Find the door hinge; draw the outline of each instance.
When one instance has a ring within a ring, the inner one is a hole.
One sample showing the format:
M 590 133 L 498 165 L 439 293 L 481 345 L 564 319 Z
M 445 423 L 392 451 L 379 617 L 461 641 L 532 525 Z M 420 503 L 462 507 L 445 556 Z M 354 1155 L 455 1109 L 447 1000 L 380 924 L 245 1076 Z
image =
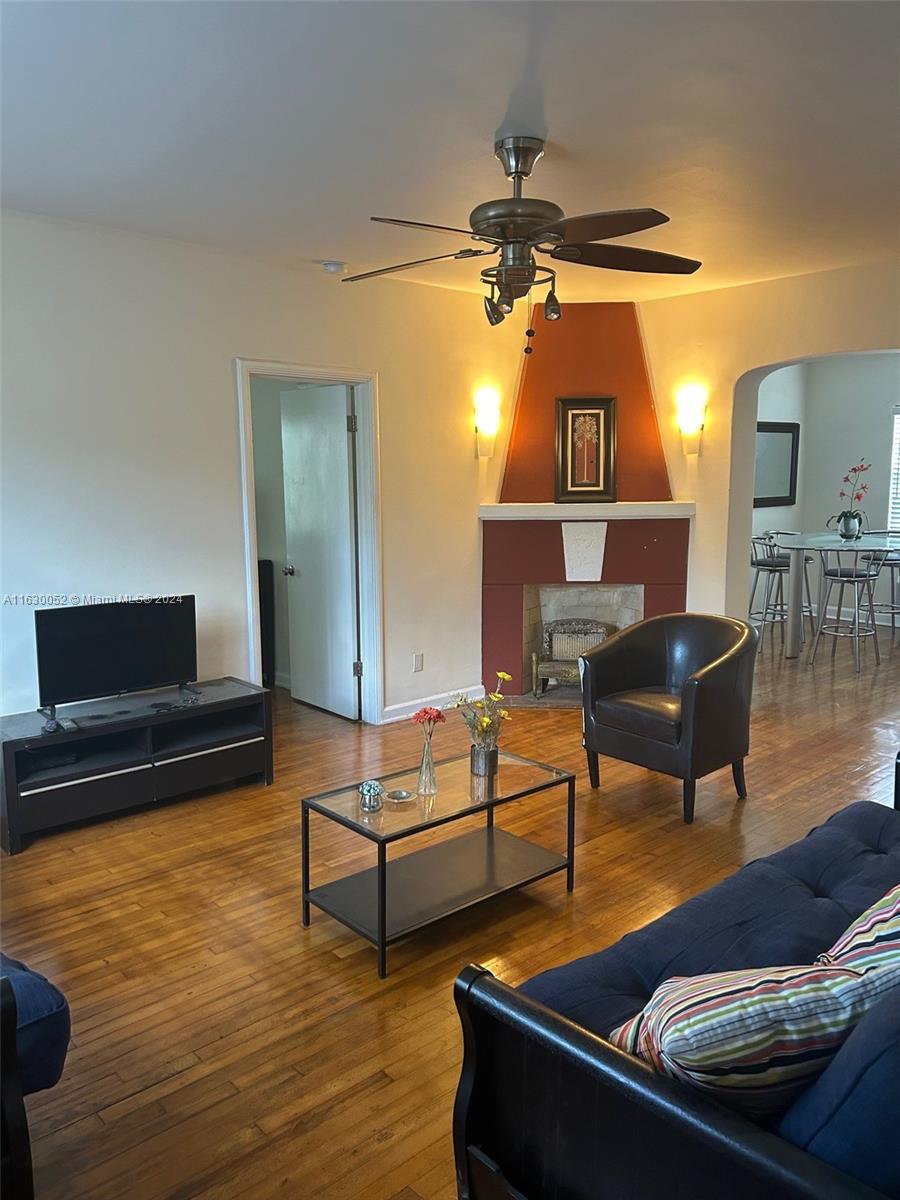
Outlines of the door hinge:
M 356 413 L 352 414 L 347 414 L 347 429 L 348 433 L 358 433 L 358 421 Z
M 353 664 L 353 676 L 358 678 L 363 676 L 363 665 L 361 661 L 355 661 Z

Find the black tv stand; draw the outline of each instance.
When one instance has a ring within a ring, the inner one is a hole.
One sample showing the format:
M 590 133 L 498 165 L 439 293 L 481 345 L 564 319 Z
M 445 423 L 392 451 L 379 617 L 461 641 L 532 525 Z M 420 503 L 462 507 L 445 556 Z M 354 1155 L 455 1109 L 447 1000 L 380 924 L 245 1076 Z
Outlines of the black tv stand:
M 0 747 L 2 751 L 2 808 L 0 812 L 0 842 L 7 854 L 19 853 L 26 837 L 73 823 L 184 796 L 195 791 L 253 777 L 268 784 L 273 781 L 270 691 L 231 677 L 198 683 L 195 688 L 171 688 L 67 706 L 68 718 L 57 718 L 54 709 L 0 717 Z M 55 721 L 59 728 L 51 731 L 47 725 Z

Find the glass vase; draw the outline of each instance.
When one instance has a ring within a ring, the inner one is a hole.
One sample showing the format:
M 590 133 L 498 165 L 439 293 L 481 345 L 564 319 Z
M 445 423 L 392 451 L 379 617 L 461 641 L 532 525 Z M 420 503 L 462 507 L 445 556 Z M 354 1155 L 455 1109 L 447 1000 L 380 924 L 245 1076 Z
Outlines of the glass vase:
M 417 794 L 427 796 L 436 794 L 438 789 L 431 744 L 431 733 L 426 731 L 424 739 L 423 752 L 417 784 Z

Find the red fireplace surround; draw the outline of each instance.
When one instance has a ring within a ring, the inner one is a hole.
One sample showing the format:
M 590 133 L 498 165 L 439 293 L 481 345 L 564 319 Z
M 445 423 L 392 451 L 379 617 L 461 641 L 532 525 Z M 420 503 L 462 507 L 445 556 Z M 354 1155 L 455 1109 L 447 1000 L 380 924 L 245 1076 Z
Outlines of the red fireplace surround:
M 561 520 L 483 520 L 483 548 L 482 643 L 483 679 L 490 680 L 497 670 L 507 670 L 512 677 L 507 689 L 512 696 L 527 690 L 522 677 L 523 587 L 529 584 L 567 584 Z M 690 520 L 669 517 L 665 519 L 611 519 L 608 524 L 601 578 L 597 582 L 608 584 L 644 584 L 644 617 L 685 610 Z

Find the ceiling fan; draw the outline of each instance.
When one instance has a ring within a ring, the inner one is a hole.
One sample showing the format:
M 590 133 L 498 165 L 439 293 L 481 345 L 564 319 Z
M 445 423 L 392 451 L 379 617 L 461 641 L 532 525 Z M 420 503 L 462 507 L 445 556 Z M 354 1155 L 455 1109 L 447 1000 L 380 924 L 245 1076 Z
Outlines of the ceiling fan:
M 691 274 L 702 265 L 697 260 L 627 245 L 608 244 L 607 240 L 667 223 L 668 216 L 652 208 L 620 210 L 567 217 L 559 206 L 546 200 L 522 197 L 522 184 L 544 153 L 544 140 L 528 136 L 507 136 L 495 143 L 495 152 L 513 186 L 513 197 L 483 202 L 469 214 L 470 230 L 383 217 L 371 217 L 377 222 L 460 235 L 491 247 L 484 249 L 470 248 L 345 277 L 343 282 L 353 282 L 410 269 L 426 263 L 449 259 L 472 259 L 499 254 L 499 262 L 481 269 L 481 280 L 490 290 L 483 300 L 489 324 L 498 325 L 513 309 L 515 300 L 527 296 L 532 287 L 550 285 L 544 307 L 547 320 L 559 320 L 562 314 L 556 294 L 556 273 L 550 266 L 535 261 L 535 252 L 555 260 L 615 270 L 680 274 Z

